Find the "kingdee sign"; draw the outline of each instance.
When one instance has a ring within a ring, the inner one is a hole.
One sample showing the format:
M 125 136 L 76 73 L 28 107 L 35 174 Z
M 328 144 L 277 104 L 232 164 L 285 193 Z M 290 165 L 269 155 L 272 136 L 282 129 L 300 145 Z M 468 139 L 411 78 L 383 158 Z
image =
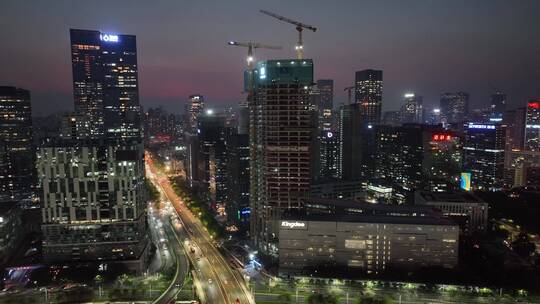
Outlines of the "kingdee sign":
M 283 221 L 281 222 L 281 226 L 282 228 L 298 230 L 303 230 L 307 229 L 307 224 L 306 222 L 296 221 Z

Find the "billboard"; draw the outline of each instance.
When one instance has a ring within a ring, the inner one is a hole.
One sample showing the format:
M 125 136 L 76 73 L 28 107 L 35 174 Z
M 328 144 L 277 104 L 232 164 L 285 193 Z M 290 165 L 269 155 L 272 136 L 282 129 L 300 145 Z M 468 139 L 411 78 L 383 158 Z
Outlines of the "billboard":
M 466 172 L 462 172 L 461 174 L 460 181 L 460 187 L 462 190 L 469 191 L 471 190 L 471 173 Z

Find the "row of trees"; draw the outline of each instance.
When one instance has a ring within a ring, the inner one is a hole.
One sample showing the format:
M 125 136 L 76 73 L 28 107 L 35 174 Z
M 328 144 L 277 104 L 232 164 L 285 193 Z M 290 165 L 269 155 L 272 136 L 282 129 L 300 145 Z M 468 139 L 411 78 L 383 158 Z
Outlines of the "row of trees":
M 214 212 L 211 210 L 210 206 L 197 196 L 185 182 L 176 177 L 170 177 L 170 181 L 172 185 L 173 189 L 187 207 L 193 214 L 197 215 L 201 222 L 205 226 L 212 237 L 216 238 L 220 238 L 224 237 L 226 233 L 224 227 L 219 224 L 214 216 Z

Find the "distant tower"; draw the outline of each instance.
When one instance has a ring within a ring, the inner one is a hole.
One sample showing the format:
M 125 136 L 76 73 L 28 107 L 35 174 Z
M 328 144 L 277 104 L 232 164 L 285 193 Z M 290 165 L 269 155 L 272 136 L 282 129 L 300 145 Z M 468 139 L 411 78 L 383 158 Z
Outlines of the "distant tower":
M 32 122 L 31 111 L 30 92 L 26 90 L 14 87 L 0 86 L 0 145 L 3 152 L 0 161 L 2 163 L 4 174 L 0 174 L 0 201 L 4 198 L 9 200 L 18 199 L 25 197 L 29 197 L 35 184 L 34 153 L 32 142 Z
M 198 121 L 199 116 L 204 112 L 205 103 L 204 102 L 204 97 L 201 95 L 190 95 L 188 101 L 189 122 L 192 131 L 196 133 Z
M 317 81 L 314 90 L 316 93 L 314 96 L 313 105 L 317 108 L 319 125 L 319 131 L 327 132 L 332 130 L 333 99 L 334 85 L 333 80 L 329 79 L 321 79 Z
M 525 132 L 525 150 L 530 151 L 540 151 L 540 99 L 538 100 L 532 100 L 528 102 L 527 107 L 526 113 Z
M 498 120 L 502 120 L 503 118 L 503 114 L 505 113 L 506 109 L 507 98 L 506 94 L 500 92 L 496 92 L 496 93 L 491 95 L 490 97 L 491 111 L 491 118 L 494 118 Z
M 441 95 L 440 104 L 440 108 L 442 119 L 444 123 L 454 125 L 458 125 L 465 121 L 466 121 L 468 115 L 469 99 L 469 94 L 464 92 L 458 92 L 456 93 L 445 93 Z
M 424 115 L 423 100 L 422 96 L 417 95 L 413 93 L 407 93 L 404 95 L 405 101 L 402 106 L 401 111 L 401 122 L 404 123 L 419 123 L 419 124 L 423 123 Z
M 361 117 L 365 124 L 378 124 L 381 120 L 382 99 L 383 79 L 383 71 L 379 70 L 373 70 L 369 69 L 356 72 L 355 79 L 355 103 L 360 104 Z

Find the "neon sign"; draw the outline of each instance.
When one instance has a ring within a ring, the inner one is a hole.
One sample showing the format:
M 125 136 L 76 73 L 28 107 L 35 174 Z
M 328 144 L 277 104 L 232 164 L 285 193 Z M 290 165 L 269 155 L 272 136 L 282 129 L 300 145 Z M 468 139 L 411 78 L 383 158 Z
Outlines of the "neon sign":
M 435 134 L 432 136 L 432 140 L 435 141 L 448 141 L 452 139 L 452 136 L 448 134 Z
M 536 101 L 534 102 L 530 102 L 528 103 L 528 107 L 536 109 L 540 109 L 540 102 Z
M 491 125 L 479 124 L 469 123 L 468 126 L 469 129 L 490 129 L 494 130 L 496 128 L 495 125 Z
M 100 34 L 100 39 L 101 41 L 110 42 L 119 42 L 119 38 L 118 35 L 108 34 Z

